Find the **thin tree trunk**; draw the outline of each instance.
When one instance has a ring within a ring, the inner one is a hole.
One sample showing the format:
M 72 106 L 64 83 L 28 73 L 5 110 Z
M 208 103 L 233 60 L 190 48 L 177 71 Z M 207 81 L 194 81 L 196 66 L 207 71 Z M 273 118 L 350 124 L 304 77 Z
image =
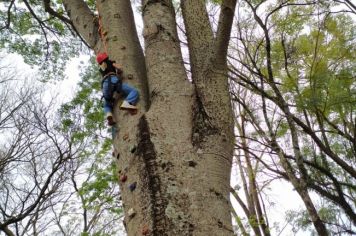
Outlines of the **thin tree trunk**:
M 231 204 L 231 211 L 234 218 L 240 229 L 243 236 L 249 236 L 249 235 L 246 230 L 242 222 L 240 217 L 237 214 L 235 210 Z
M 249 180 L 249 184 L 250 190 L 252 197 L 255 210 L 256 210 L 258 223 L 261 227 L 262 231 L 265 236 L 269 236 L 270 234 L 269 230 L 263 215 L 260 203 L 258 196 L 258 191 L 256 181 L 256 174 L 252 167 L 250 154 L 249 155 L 247 142 L 245 138 L 245 115 L 241 113 L 241 126 L 237 124 L 241 137 L 241 140 L 242 146 L 245 156 L 247 167 L 247 171 Z
M 5 236 L 15 236 L 15 234 L 6 226 L 4 227 L 2 227 L 1 230 L 5 232 L 4 233 L 7 235 Z

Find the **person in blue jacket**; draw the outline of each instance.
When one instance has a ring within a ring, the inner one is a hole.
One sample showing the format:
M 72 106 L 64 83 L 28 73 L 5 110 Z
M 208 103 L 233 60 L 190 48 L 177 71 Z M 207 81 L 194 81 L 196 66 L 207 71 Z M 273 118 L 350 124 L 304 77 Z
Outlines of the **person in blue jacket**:
M 98 64 L 100 68 L 99 70 L 102 76 L 102 81 L 101 86 L 104 99 L 104 110 L 109 126 L 112 126 L 116 123 L 113 116 L 113 110 L 115 101 L 120 94 L 125 96 L 124 102 L 121 104 L 120 109 L 137 110 L 136 104 L 138 100 L 139 96 L 137 89 L 131 86 L 126 83 L 122 83 L 122 71 L 119 65 L 109 59 L 108 55 L 105 53 L 99 53 L 96 58 Z

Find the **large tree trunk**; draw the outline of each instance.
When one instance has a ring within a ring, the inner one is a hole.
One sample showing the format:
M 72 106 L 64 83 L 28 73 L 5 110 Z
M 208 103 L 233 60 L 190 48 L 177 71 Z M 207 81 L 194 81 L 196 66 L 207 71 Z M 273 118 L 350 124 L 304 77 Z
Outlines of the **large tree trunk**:
M 115 109 L 115 117 L 118 122 L 119 130 L 114 141 L 114 145 L 120 177 L 126 175 L 128 180 L 120 183 L 125 213 L 125 222 L 128 235 L 233 235 L 231 221 L 229 197 L 231 164 L 233 149 L 233 123 L 226 66 L 226 52 L 236 1 L 224 1 L 218 33 L 215 39 L 209 24 L 204 25 L 209 37 L 206 45 L 199 45 L 199 38 L 195 38 L 193 31 L 201 27 L 190 11 L 190 7 L 199 7 L 199 14 L 206 14 L 203 1 L 182 1 L 185 6 L 185 23 L 187 27 L 192 69 L 193 84 L 188 81 L 183 62 L 176 27 L 175 14 L 171 1 L 142 1 L 142 11 L 144 23 L 145 57 L 139 43 L 129 0 L 116 1 L 112 0 L 98 1 L 97 6 L 101 19 L 100 23 L 105 33 L 104 44 L 100 39 L 99 35 L 93 36 L 89 32 L 97 32 L 98 20 L 89 26 L 90 22 L 80 21 L 85 17 L 89 19 L 91 14 L 87 7 L 78 7 L 78 0 L 64 0 L 65 5 L 76 28 L 82 36 L 95 51 L 103 51 L 107 48 L 109 56 L 122 64 L 127 78 L 133 78 L 127 82 L 139 88 L 141 97 L 139 114 L 134 115 Z

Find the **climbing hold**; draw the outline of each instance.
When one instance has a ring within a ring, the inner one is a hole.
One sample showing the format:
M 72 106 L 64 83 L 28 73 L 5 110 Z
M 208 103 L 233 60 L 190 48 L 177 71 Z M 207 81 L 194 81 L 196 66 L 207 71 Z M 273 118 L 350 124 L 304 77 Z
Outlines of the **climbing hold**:
M 138 111 L 137 109 L 132 109 L 128 110 L 131 115 L 136 115 Z
M 126 141 L 129 137 L 128 133 L 127 132 L 125 135 L 124 133 L 123 140 Z
M 117 159 L 118 161 L 120 157 L 120 153 L 118 153 L 116 157 Z
M 128 212 L 128 216 L 131 218 L 133 218 L 136 214 L 136 213 L 133 208 L 130 208 Z
M 135 152 L 137 149 L 136 145 L 135 145 L 131 147 L 130 151 L 131 153 L 135 153 Z
M 221 133 L 223 143 L 224 142 L 228 141 L 227 135 L 223 132 L 224 133 Z
M 136 189 L 137 183 L 138 182 L 133 182 L 135 183 L 131 183 L 129 186 L 130 191 L 132 192 Z
M 130 81 L 131 80 L 133 79 L 133 75 L 132 74 L 128 74 L 127 77 Z
M 127 175 L 124 174 L 120 176 L 120 181 L 122 182 L 126 182 L 127 179 Z
M 147 225 L 143 225 L 145 226 L 142 228 L 142 235 L 148 235 L 149 233 L 149 229 Z
M 194 161 L 188 161 L 188 165 L 191 167 L 196 168 L 194 167 L 198 164 Z

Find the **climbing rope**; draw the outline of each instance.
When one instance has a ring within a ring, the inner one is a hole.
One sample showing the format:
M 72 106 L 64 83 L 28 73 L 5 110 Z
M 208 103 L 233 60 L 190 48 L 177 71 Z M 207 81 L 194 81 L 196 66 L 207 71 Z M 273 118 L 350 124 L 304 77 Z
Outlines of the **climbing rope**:
M 106 37 L 107 33 L 108 32 L 104 31 L 103 27 L 102 20 L 101 16 L 99 12 L 99 7 L 97 2 L 96 7 L 96 9 L 98 13 L 98 20 L 99 26 L 98 30 L 100 38 L 101 41 L 104 46 L 105 53 L 108 53 L 107 46 L 107 39 Z

